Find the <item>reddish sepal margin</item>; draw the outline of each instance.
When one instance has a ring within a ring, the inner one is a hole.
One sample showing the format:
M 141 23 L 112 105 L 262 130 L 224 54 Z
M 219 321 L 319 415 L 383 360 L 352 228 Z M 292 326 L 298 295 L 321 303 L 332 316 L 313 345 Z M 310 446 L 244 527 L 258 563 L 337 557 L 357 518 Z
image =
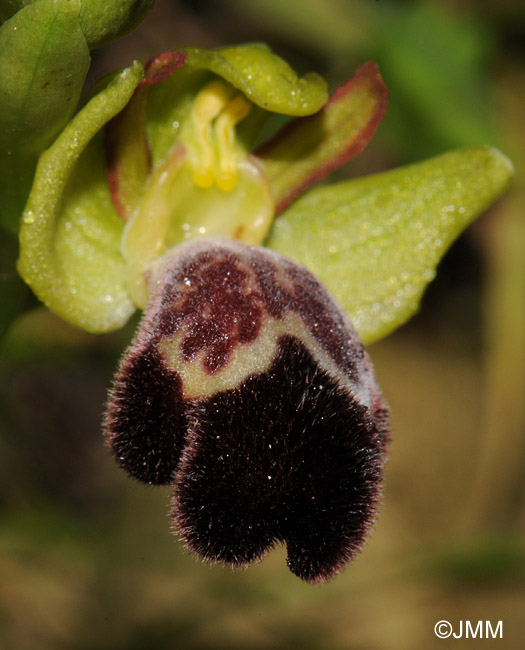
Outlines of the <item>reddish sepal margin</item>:
M 104 142 L 106 162 L 106 173 L 111 197 L 119 215 L 126 221 L 129 217 L 129 210 L 126 206 L 127 201 L 122 197 L 123 185 L 121 178 L 122 161 L 121 153 L 129 139 L 133 140 L 133 155 L 139 161 L 139 165 L 149 173 L 151 169 L 151 153 L 146 134 L 145 113 L 147 88 L 151 85 L 165 81 L 170 78 L 174 71 L 183 65 L 187 58 L 186 52 L 181 50 L 172 50 L 158 55 L 150 59 L 146 64 L 144 77 L 138 85 L 132 98 L 125 108 L 109 122 L 104 131 Z
M 376 97 L 376 107 L 369 119 L 356 135 L 341 148 L 336 155 L 329 156 L 317 166 L 308 171 L 300 181 L 292 186 L 288 186 L 285 191 L 277 196 L 276 215 L 281 212 L 315 182 L 323 178 L 363 151 L 373 136 L 386 111 L 388 99 L 388 91 L 375 62 L 367 62 L 356 71 L 352 78 L 336 90 L 322 109 L 312 116 L 297 118 L 290 122 L 269 141 L 257 149 L 253 154 L 264 163 L 273 157 L 279 159 L 289 145 L 295 149 L 299 143 L 309 141 L 305 134 L 318 132 L 323 141 L 330 137 L 322 127 L 327 114 L 365 84 Z M 338 133 L 333 133 L 336 138 Z

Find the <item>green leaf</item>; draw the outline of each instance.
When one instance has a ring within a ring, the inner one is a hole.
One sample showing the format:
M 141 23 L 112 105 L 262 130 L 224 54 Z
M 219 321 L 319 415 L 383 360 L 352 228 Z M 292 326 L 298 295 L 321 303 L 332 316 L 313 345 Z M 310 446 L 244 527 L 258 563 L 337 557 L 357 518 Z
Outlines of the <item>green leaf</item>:
M 386 335 L 401 325 L 416 311 L 425 286 L 433 279 L 438 262 L 455 238 L 503 192 L 512 177 L 512 163 L 502 154 L 489 146 L 454 151 L 423 162 L 384 173 L 310 191 L 277 218 L 267 242 L 268 246 L 302 263 L 318 275 L 349 315 L 364 342 L 370 343 Z
M 184 48 L 188 56 L 186 66 L 197 69 L 206 69 L 221 77 L 243 92 L 255 104 L 268 111 L 290 115 L 302 116 L 316 113 L 328 100 L 325 80 L 316 73 L 309 73 L 300 79 L 285 61 L 271 52 L 266 45 L 258 44 L 249 44 L 230 47 L 214 51 L 210 51 L 197 48 Z
M 125 288 L 124 262 L 120 250 L 120 240 L 124 223 L 117 214 L 110 197 L 105 170 L 100 129 L 126 105 L 142 77 L 144 67 L 136 61 L 132 66 L 113 76 L 104 89 L 92 98 L 39 160 L 32 191 L 22 219 L 20 234 L 21 247 L 18 268 L 20 273 L 36 294 L 50 309 L 72 323 L 92 332 L 103 332 L 121 327 L 135 309 Z
M 137 27 L 154 5 L 154 0 L 82 0 L 80 18 L 81 27 L 90 49 L 97 48 L 130 32 Z
M 373 135 L 386 110 L 387 92 L 376 65 L 370 62 L 363 65 L 350 80 L 336 91 L 321 111 L 309 117 L 296 119 L 281 131 L 274 139 L 254 153 L 262 162 L 274 194 L 277 214 L 315 182 L 363 151 Z
M 93 49 L 109 42 L 133 30 L 144 18 L 153 6 L 155 0 L 81 0 L 80 21 L 81 27 L 90 49 Z M 0 21 L 4 21 L 11 17 L 25 6 L 30 4 L 41 3 L 41 0 L 0 0 Z M 60 11 L 68 11 L 71 1 L 55 2 Z
M 0 194 L 2 198 L 0 219 L 4 227 L 15 233 L 18 229 L 18 221 L 28 194 L 38 154 L 52 142 L 75 110 L 90 62 L 89 51 L 79 23 L 80 1 L 60 2 L 41 0 L 22 9 L 0 27 Z

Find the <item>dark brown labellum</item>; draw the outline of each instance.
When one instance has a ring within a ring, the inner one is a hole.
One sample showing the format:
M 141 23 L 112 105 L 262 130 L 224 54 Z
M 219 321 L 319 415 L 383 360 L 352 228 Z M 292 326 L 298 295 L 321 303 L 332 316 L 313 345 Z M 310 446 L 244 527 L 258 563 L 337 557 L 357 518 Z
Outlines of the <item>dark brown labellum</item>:
M 205 240 L 175 248 L 158 275 L 157 285 L 134 342 L 124 356 L 111 393 L 105 423 L 107 438 L 115 458 L 131 475 L 147 483 L 174 484 L 173 517 L 181 540 L 203 558 L 239 566 L 259 558 L 278 541 L 287 544 L 289 569 L 309 582 L 323 582 L 342 570 L 360 548 L 374 520 L 378 503 L 388 428 L 388 413 L 374 379 L 371 363 L 349 320 L 317 279 L 303 267 L 267 249 L 248 246 L 233 241 Z

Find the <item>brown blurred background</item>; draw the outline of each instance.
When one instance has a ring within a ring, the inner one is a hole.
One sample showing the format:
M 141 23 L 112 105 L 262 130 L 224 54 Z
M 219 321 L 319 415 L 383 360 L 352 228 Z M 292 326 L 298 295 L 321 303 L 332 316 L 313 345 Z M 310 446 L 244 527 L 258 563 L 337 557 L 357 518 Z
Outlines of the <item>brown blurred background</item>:
M 392 410 L 394 429 L 382 510 L 375 530 L 359 559 L 328 586 L 311 588 L 287 572 L 284 549 L 276 549 L 260 564 L 242 572 L 204 565 L 184 551 L 170 532 L 168 517 L 169 490 L 146 488 L 128 480 L 107 455 L 101 438 L 100 419 L 108 386 L 119 355 L 131 337 L 136 320 L 123 331 L 99 338 L 80 333 L 39 307 L 26 312 L 12 328 L 0 351 L 0 650 L 286 650 L 407 650 L 487 647 L 514 650 L 525 647 L 525 478 L 524 389 L 525 11 L 520 0 L 435 1 L 341 0 L 157 0 L 154 10 L 135 33 L 95 53 L 89 83 L 114 68 L 184 44 L 208 47 L 263 40 L 301 72 L 315 70 L 326 76 L 332 89 L 347 79 L 364 60 L 377 60 L 390 91 L 389 112 L 368 150 L 339 173 L 341 178 L 379 171 L 465 145 L 494 144 L 515 162 L 516 176 L 512 189 L 458 240 L 443 261 L 417 315 L 411 322 L 370 349 L 382 388 Z M 458 626 L 460 621 L 503 621 L 503 639 L 437 639 L 433 625 L 443 618 Z

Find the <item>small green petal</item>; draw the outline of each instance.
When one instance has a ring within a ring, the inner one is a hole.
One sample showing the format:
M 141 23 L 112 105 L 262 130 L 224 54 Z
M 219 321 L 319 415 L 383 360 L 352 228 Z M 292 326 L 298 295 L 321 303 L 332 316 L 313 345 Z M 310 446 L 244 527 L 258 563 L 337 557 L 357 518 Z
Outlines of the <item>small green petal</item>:
M 146 112 L 151 87 L 169 78 L 177 68 L 183 65 L 186 56 L 183 52 L 171 51 L 157 56 L 150 60 L 146 66 L 143 78 L 131 99 L 122 111 L 105 126 L 105 150 L 108 181 L 115 206 L 123 219 L 127 220 L 139 203 L 146 186 L 152 165 L 152 154 L 146 130 Z M 169 150 L 173 144 L 172 130 L 173 120 L 167 133 L 163 131 L 160 142 L 164 145 L 163 153 Z M 159 150 L 157 145 L 155 151 Z
M 122 218 L 126 221 L 139 203 L 151 171 L 151 158 L 147 140 L 145 136 L 145 110 L 146 90 L 137 90 L 127 106 L 105 127 L 105 152 L 108 183 L 115 206 Z
M 124 224 L 113 207 L 106 179 L 100 130 L 104 124 L 120 111 L 129 100 L 143 74 L 143 66 L 136 61 L 132 66 L 113 76 L 104 89 L 94 97 L 70 123 L 56 141 L 40 158 L 32 191 L 22 219 L 20 234 L 21 251 L 18 266 L 19 272 L 41 300 L 53 311 L 72 323 L 91 332 L 103 332 L 118 328 L 128 319 L 134 308 L 125 288 L 124 262 L 120 250 L 120 240 Z
M 209 74 L 205 71 L 195 71 L 183 65 L 172 73 L 169 78 L 159 83 L 155 83 L 144 89 L 147 94 L 146 121 L 147 138 L 150 146 L 153 168 L 162 163 L 163 159 L 167 156 L 180 135 L 182 127 L 188 118 L 195 97 L 209 78 Z M 134 102 L 131 102 L 128 110 L 134 110 Z
M 275 211 L 280 212 L 313 183 L 341 166 L 364 149 L 372 137 L 386 110 L 387 90 L 375 63 L 370 62 L 363 65 L 350 80 L 336 91 L 320 112 L 306 118 L 299 118 L 290 123 L 269 142 L 254 153 L 261 161 L 272 187 L 277 207 Z
M 437 264 L 447 249 L 459 234 L 504 191 L 513 174 L 512 163 L 502 154 L 489 146 L 454 151 L 423 162 L 388 172 L 310 191 L 281 215 L 275 222 L 267 242 L 268 246 L 302 263 L 318 275 L 349 315 L 364 342 L 370 343 L 383 337 L 401 325 L 415 313 L 425 287 L 434 277 Z
M 301 78 L 282 59 L 271 52 L 266 46 L 259 44 L 235 46 L 213 51 L 196 48 L 185 48 L 188 56 L 186 66 L 197 69 L 206 69 L 218 75 L 243 92 L 252 102 L 268 111 L 290 115 L 302 116 L 315 113 L 326 103 L 328 96 L 324 79 L 315 73 L 310 73 Z
M 75 110 L 90 62 L 89 50 L 79 24 L 80 0 L 59 3 L 52 0 L 41 0 L 24 8 L 0 27 L 0 194 L 2 201 L 0 208 L 0 218 L 4 226 L 14 233 L 18 231 L 18 222 L 29 192 L 37 156 L 53 141 Z

